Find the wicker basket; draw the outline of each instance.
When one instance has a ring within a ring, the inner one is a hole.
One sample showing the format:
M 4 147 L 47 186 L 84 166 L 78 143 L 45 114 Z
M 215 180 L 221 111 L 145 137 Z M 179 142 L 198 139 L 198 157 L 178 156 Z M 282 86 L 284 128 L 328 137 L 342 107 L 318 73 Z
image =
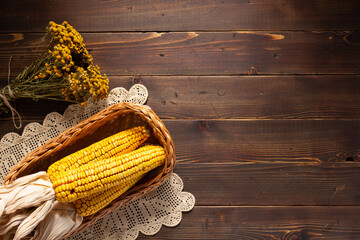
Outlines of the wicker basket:
M 152 136 L 147 142 L 149 142 L 161 145 L 165 148 L 166 154 L 165 164 L 149 172 L 142 180 L 111 204 L 94 215 L 84 218 L 83 223 L 73 232 L 66 235 L 69 236 L 89 226 L 99 219 L 128 202 L 136 199 L 160 185 L 173 171 L 175 164 L 174 144 L 168 131 L 163 123 L 153 111 L 149 107 L 141 105 L 137 105 L 129 103 L 121 103 L 111 106 L 103 110 L 97 114 L 81 122 L 35 150 L 26 156 L 17 164 L 12 169 L 6 177 L 4 184 L 9 184 L 17 178 L 40 171 L 46 171 L 49 166 L 54 162 L 68 155 L 104 138 L 126 129 L 144 124 L 148 125 Z

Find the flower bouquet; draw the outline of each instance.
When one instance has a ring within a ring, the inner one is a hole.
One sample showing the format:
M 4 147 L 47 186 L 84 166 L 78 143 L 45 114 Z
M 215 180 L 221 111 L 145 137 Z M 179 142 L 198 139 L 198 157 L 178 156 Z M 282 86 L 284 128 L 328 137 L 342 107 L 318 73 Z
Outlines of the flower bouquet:
M 0 110 L 7 112 L 10 109 L 13 115 L 17 111 L 10 106 L 10 101 L 19 98 L 30 98 L 34 100 L 47 99 L 67 101 L 77 103 L 81 103 L 82 106 L 86 106 L 89 99 L 96 101 L 101 99 L 107 96 L 109 87 L 108 86 L 109 81 L 106 75 L 101 75 L 98 66 L 93 64 L 93 58 L 86 49 L 81 36 L 70 24 L 65 21 L 61 24 L 57 24 L 51 21 L 46 29 L 46 33 L 43 40 L 47 47 L 43 53 L 28 67 L 14 79 L 10 80 L 8 85 L 0 90 Z

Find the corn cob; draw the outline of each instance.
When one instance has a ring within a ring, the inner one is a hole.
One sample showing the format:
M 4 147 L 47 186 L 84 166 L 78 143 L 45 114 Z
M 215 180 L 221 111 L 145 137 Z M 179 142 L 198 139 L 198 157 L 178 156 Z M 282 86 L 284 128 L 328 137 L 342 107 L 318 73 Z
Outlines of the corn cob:
M 138 171 L 140 172 L 136 172 L 122 180 L 120 184 L 113 187 L 105 191 L 92 195 L 89 197 L 81 198 L 75 201 L 76 209 L 77 213 L 82 216 L 88 216 L 94 214 L 108 205 L 114 200 L 119 197 L 139 181 L 144 175 L 143 171 Z M 147 168 L 145 165 L 145 172 L 149 171 L 159 166 L 165 161 L 162 160 L 158 161 L 154 160 L 153 164 L 149 163 Z
M 70 168 L 77 168 L 96 159 L 97 160 L 108 158 L 135 150 L 139 146 L 148 139 L 149 135 L 145 126 L 139 126 L 118 133 L 93 144 L 68 156 L 65 157 L 58 161 L 53 164 L 48 168 L 47 173 L 49 177 L 52 181 L 56 179 L 60 173 L 64 172 Z
M 89 197 L 79 199 L 75 201 L 75 205 L 77 213 L 82 216 L 88 216 L 94 214 L 108 205 L 114 200 L 121 196 L 124 193 L 143 177 L 143 175 L 135 174 L 131 176 L 127 177 L 127 179 L 124 179 L 124 182 L 111 188 L 107 190 L 93 195 Z
M 81 198 L 88 197 L 97 193 L 105 191 L 126 181 L 128 177 L 134 174 L 138 174 L 141 175 L 162 164 L 165 159 L 165 152 L 163 147 L 150 145 L 147 145 L 132 152 L 110 158 L 89 162 L 76 168 L 72 168 L 66 171 L 59 173 L 56 179 L 51 179 L 56 195 L 56 199 L 60 202 L 73 202 Z

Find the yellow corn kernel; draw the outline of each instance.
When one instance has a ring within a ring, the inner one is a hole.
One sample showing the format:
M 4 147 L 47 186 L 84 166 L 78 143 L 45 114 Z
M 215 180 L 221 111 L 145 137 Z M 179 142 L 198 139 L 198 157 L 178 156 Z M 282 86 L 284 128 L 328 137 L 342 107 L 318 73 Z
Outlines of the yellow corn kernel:
M 82 198 L 75 201 L 76 210 L 79 215 L 84 216 L 88 216 L 94 214 L 108 205 L 113 201 L 119 197 L 130 188 L 143 177 L 143 175 L 135 174 L 128 177 L 120 184 L 110 188 L 108 190 L 97 193 L 88 197 Z
M 68 156 L 65 157 L 58 161 L 54 163 L 48 168 L 47 173 L 50 179 L 53 181 L 59 177 L 56 176 L 71 168 L 76 168 L 82 165 L 95 160 L 100 160 L 104 158 L 108 158 L 114 156 L 133 151 L 135 149 L 148 139 L 149 135 L 150 136 L 145 126 L 139 126 L 118 133 L 93 144 Z M 109 150 L 104 150 L 105 147 Z
M 74 201 L 78 199 L 88 197 L 93 194 L 108 190 L 109 189 L 114 186 L 125 184 L 130 176 L 136 175 L 137 176 L 142 175 L 151 170 L 163 164 L 165 159 L 165 151 L 162 146 L 146 145 L 132 152 L 110 158 L 89 162 L 75 169 L 70 169 L 61 173 L 57 177 L 57 181 L 52 181 L 56 195 L 62 197 L 57 197 L 58 202 Z M 81 174 L 75 174 L 77 173 L 85 173 L 85 179 L 81 177 Z M 81 184 L 72 184 L 74 181 L 78 183 L 81 178 Z M 103 166 L 103 171 L 94 171 L 94 169 L 101 169 Z M 123 165 L 128 165 L 125 169 L 121 171 Z M 130 162 L 135 162 L 131 166 Z

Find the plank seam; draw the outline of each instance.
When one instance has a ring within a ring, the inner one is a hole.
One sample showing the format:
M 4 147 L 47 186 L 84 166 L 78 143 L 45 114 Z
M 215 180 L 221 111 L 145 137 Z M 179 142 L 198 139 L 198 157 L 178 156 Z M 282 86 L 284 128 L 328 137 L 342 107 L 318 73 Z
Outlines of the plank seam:
M 152 30 L 142 30 L 128 31 L 130 30 L 124 31 L 78 31 L 79 33 L 84 34 L 92 34 L 92 33 L 96 34 L 101 33 L 151 33 L 155 32 L 160 33 L 186 33 L 190 32 L 209 33 L 227 33 L 248 32 L 339 32 L 356 31 L 360 31 L 360 29 L 298 29 L 292 30 L 288 29 L 284 30 L 280 29 L 243 29 L 223 30 L 219 29 L 215 30 L 195 30 L 197 29 L 189 30 L 178 30 L 174 31 L 158 30 L 154 29 Z M 31 34 L 42 34 L 46 32 L 44 31 L 1 31 L 0 34 L 22 33 Z M 46 26 L 44 26 L 45 30 Z

